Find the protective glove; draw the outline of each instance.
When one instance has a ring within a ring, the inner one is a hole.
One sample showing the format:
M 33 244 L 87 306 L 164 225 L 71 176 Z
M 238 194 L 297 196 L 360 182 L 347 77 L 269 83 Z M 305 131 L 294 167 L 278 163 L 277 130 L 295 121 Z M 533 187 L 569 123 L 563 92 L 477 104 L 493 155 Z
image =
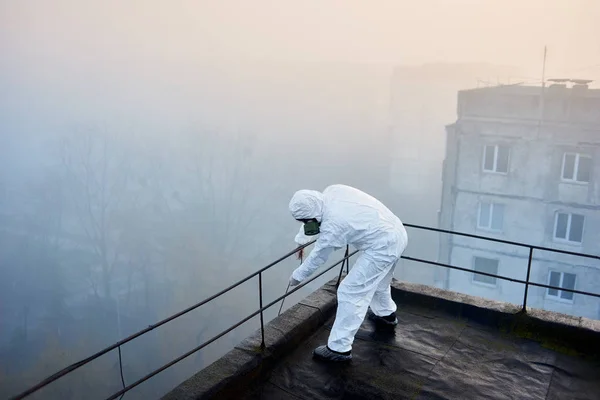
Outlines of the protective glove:
M 302 282 L 300 281 L 299 281 L 293 278 L 293 275 L 292 275 L 289 280 L 289 283 L 290 287 L 296 286 L 300 284 Z

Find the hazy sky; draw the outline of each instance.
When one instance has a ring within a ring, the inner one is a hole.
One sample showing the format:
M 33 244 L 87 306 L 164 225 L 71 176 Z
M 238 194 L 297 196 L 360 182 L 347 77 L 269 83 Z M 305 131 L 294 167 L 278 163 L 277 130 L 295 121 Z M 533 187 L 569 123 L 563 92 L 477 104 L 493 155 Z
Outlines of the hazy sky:
M 122 116 L 123 122 L 114 122 L 125 129 L 133 124 L 134 118 L 155 125 L 159 119 L 172 129 L 175 121 L 187 121 L 201 110 L 213 113 L 225 110 L 229 115 L 256 114 L 252 107 L 261 104 L 268 108 L 271 103 L 256 100 L 278 85 L 278 72 L 302 85 L 312 82 L 309 77 L 301 77 L 302 64 L 289 69 L 263 68 L 262 61 L 325 63 L 336 63 L 337 75 L 342 75 L 341 63 L 368 63 L 389 66 L 401 64 L 480 62 L 513 66 L 526 75 L 512 79 L 530 82 L 540 79 L 543 47 L 548 46 L 547 78 L 562 76 L 596 79 L 595 87 L 600 80 L 600 0 L 362 0 L 307 0 L 303 1 L 229 0 L 197 1 L 185 0 L 0 0 L 0 135 L 10 144 L 7 133 L 64 131 L 79 120 L 106 119 L 108 114 Z M 206 98 L 213 102 L 219 97 L 226 108 L 202 106 L 199 99 Z M 340 87 L 355 85 L 357 78 L 348 78 Z M 246 96 L 251 100 L 241 101 L 237 111 L 232 103 Z M 237 84 L 245 81 L 257 83 L 254 87 Z
M 549 71 L 577 73 L 581 76 L 595 75 L 600 80 L 600 24 L 600 0 L 379 0 L 375 1 L 343 0 L 269 1 L 261 0 L 167 1 L 145 0 L 141 1 L 21 0 L 0 0 L 0 41 L 5 67 L 23 69 L 41 62 L 83 66 L 131 68 L 161 63 L 183 63 L 246 58 L 264 60 L 338 61 L 415 64 L 433 62 L 484 62 L 513 65 L 539 71 L 544 44 L 549 46 Z

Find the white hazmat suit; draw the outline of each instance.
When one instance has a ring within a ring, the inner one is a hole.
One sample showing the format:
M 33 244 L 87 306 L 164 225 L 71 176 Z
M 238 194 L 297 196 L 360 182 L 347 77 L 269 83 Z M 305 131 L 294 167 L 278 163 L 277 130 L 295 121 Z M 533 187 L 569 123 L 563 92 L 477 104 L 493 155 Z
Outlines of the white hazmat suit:
M 398 217 L 379 201 L 373 197 L 357 189 L 344 185 L 331 185 L 322 192 L 307 190 L 301 190 L 295 193 L 289 204 L 290 212 L 295 219 L 315 219 L 320 222 L 320 231 L 312 251 L 303 263 L 293 272 L 291 279 L 300 282 L 306 279 L 320 266 L 326 262 L 332 251 L 351 245 L 360 251 L 359 256 L 349 273 L 341 283 L 337 291 L 338 305 L 335 321 L 328 340 L 328 346 L 332 351 L 343 353 L 351 350 L 355 335 L 363 321 L 369 307 L 376 316 L 387 316 L 396 312 L 396 303 L 392 300 L 390 285 L 396 264 L 406 247 L 408 240 L 406 230 Z M 303 244 L 315 237 L 304 236 L 302 227 L 295 240 L 299 244 Z

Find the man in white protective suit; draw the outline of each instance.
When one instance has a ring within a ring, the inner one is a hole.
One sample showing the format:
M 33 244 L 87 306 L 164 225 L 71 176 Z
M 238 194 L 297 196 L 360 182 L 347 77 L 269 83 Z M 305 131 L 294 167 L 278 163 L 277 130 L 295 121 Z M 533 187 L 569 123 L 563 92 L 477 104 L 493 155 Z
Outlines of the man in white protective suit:
M 335 320 L 327 344 L 316 348 L 313 353 L 316 358 L 329 361 L 350 361 L 352 357 L 351 353 L 354 337 L 364 319 L 369 307 L 371 308 L 370 318 L 377 323 L 393 327 L 397 325 L 396 304 L 392 299 L 390 285 L 396 265 L 407 245 L 408 239 L 406 231 L 400 219 L 377 199 L 353 187 L 338 184 L 327 187 L 324 191 L 302 190 L 295 192 L 289 204 L 289 210 L 294 218 L 303 223 L 295 240 L 300 246 L 317 237 L 314 247 L 306 259 L 293 273 L 290 278 L 290 286 L 298 285 L 307 278 L 320 266 L 326 262 L 332 251 L 351 245 L 360 251 L 359 256 L 349 273 L 341 283 L 337 293 L 338 305 Z

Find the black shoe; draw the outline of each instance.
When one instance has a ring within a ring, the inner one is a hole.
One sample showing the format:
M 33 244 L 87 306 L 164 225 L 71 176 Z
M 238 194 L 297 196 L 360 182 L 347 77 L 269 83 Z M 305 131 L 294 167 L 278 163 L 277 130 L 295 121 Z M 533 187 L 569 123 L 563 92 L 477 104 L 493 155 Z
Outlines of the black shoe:
M 332 351 L 327 345 L 323 345 L 316 348 L 313 352 L 313 356 L 318 359 L 325 361 L 342 362 L 346 362 L 351 361 L 352 358 L 351 351 L 343 353 Z
M 370 311 L 368 316 L 370 320 L 374 321 L 378 326 L 391 328 L 395 327 L 398 323 L 397 317 L 396 317 L 395 313 L 393 313 L 387 316 L 378 316 L 374 314 L 374 313 Z

